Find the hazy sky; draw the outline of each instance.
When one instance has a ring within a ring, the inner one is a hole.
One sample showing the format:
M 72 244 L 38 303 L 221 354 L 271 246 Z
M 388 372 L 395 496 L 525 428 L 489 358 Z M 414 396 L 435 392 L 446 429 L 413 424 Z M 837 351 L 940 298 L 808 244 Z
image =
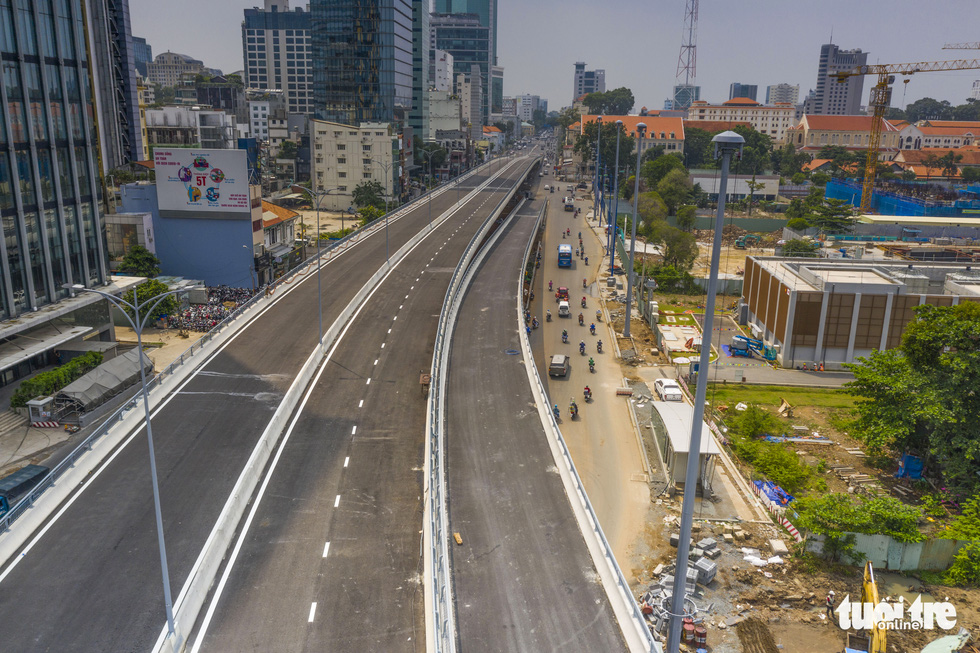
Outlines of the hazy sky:
M 715 103 L 728 99 L 728 85 L 733 82 L 759 85 L 759 101 L 764 101 L 765 86 L 782 82 L 800 85 L 802 98 L 815 84 L 820 46 L 833 35 L 833 42 L 845 49 L 859 48 L 870 53 L 868 63 L 898 63 L 980 57 L 980 51 L 941 50 L 945 42 L 980 41 L 980 0 L 819 0 L 701 0 L 697 36 L 697 82 L 702 88 L 702 98 Z M 573 63 L 584 60 L 590 69 L 605 68 L 607 89 L 626 86 L 633 90 L 638 107 L 661 108 L 674 83 L 683 24 L 685 0 L 499 0 L 498 64 L 505 67 L 505 96 L 531 92 L 548 99 L 550 110 L 560 109 L 572 102 Z M 145 37 L 156 54 L 169 50 L 188 54 L 228 73 L 242 68 L 241 22 L 244 8 L 262 4 L 260 0 L 130 0 L 133 35 Z M 919 73 L 906 85 L 898 78 L 892 104 L 898 107 L 926 96 L 959 104 L 967 98 L 980 70 Z M 865 102 L 872 83 L 865 82 Z

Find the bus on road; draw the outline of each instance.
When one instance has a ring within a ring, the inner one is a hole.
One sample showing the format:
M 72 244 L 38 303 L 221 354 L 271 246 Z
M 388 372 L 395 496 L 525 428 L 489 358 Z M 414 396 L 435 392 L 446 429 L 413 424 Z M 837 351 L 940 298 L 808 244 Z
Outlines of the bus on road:
M 572 259 L 572 248 L 570 244 L 561 244 L 558 248 L 558 267 L 571 267 Z

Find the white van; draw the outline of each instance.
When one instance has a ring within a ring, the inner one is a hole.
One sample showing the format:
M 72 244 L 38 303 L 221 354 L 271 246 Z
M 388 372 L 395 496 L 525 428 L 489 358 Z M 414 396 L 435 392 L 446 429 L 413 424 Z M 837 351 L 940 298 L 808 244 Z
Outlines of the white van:
M 571 313 L 570 312 L 569 301 L 560 301 L 558 308 L 558 317 L 570 317 Z

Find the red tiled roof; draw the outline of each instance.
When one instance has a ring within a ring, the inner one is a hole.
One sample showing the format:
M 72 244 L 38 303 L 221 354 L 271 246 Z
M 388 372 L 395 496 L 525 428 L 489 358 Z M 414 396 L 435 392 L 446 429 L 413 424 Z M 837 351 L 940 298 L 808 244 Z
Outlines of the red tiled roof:
M 758 102 L 746 97 L 736 97 L 724 102 L 722 106 L 734 106 L 738 105 L 749 106 L 763 106 Z
M 643 122 L 647 127 L 646 138 L 660 138 L 660 133 L 664 134 L 664 139 L 671 140 L 670 134 L 674 133 L 673 140 L 684 140 L 684 120 L 679 117 L 647 116 L 632 115 L 622 116 L 602 116 L 603 123 L 614 123 L 618 120 L 622 121 L 626 133 L 631 136 L 635 136 L 637 124 Z M 582 125 L 595 122 L 598 116 L 592 115 L 582 115 Z
M 262 206 L 263 216 L 267 213 L 272 213 L 276 217 L 269 219 L 263 218 L 263 227 L 266 228 L 273 226 L 282 222 L 300 216 L 298 212 L 279 206 L 262 199 Z
M 895 159 L 908 164 L 921 164 L 927 156 L 934 156 L 941 157 L 949 152 L 962 157 L 957 163 L 959 166 L 980 166 L 980 149 L 972 147 L 968 148 L 956 148 L 952 149 L 944 148 L 932 148 L 921 150 L 901 150 Z
M 980 130 L 980 121 L 951 121 L 929 120 L 924 122 L 929 126 L 935 127 L 960 128 L 975 131 Z
M 820 131 L 834 131 L 871 132 L 873 117 L 869 116 L 847 115 L 813 115 L 807 114 L 802 117 L 809 129 Z M 883 119 L 882 133 L 899 131 L 888 121 Z
M 491 125 L 492 126 L 484 126 L 483 129 L 484 133 L 503 133 L 501 132 L 503 131 L 496 127 Z
M 933 136 L 950 136 L 954 137 L 959 136 L 961 137 L 968 134 L 972 136 L 980 136 L 980 123 L 973 123 L 971 127 L 966 127 L 941 125 L 937 126 L 933 125 L 923 126 L 918 126 L 918 128 L 924 135 Z

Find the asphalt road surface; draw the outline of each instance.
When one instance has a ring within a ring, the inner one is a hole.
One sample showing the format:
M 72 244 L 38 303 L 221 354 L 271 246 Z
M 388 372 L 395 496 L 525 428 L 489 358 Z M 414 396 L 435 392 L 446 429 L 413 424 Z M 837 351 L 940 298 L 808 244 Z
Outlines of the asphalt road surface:
M 144 651 L 154 644 L 164 624 L 164 606 L 145 436 L 140 430 L 85 487 L 60 517 L 0 574 L 0 648 L 7 651 Z M 153 421 L 171 583 L 175 600 L 227 497 L 257 440 L 317 340 L 316 277 L 311 273 L 302 283 L 292 284 L 277 304 L 249 324 L 156 412 Z M 323 321 L 326 329 L 357 291 L 385 260 L 385 235 L 382 229 L 343 255 L 323 265 Z M 423 202 L 406 216 L 389 224 L 390 251 L 395 251 L 428 222 L 428 206 Z M 456 192 L 450 191 L 433 200 L 432 215 L 436 217 L 456 202 Z M 464 194 L 486 178 L 482 174 L 463 183 Z M 400 416 L 392 410 L 388 424 L 395 431 L 403 425 Z M 308 480 L 297 469 L 295 481 Z
M 454 335 L 447 396 L 447 425 L 450 514 L 450 531 L 461 533 L 462 545 L 451 545 L 459 644 L 462 651 L 621 651 L 626 647 L 572 511 L 534 404 L 522 358 L 518 339 L 517 286 L 524 251 L 543 201 L 537 201 L 525 206 L 489 255 L 464 299 Z
M 436 325 L 450 277 L 475 231 L 529 163 L 523 162 L 466 205 L 459 214 L 435 230 L 393 270 L 362 310 L 327 361 L 285 443 L 264 495 L 260 496 L 250 529 L 243 533 L 241 553 L 231 564 L 221 596 L 212 596 L 214 618 L 204 618 L 192 638 L 202 651 L 419 651 L 425 647 L 420 541 L 425 402 L 419 383 L 419 370 L 430 368 Z
M 532 348 L 551 400 L 563 413 L 562 432 L 591 503 L 621 568 L 630 570 L 634 541 L 643 530 L 650 499 L 642 457 L 626 403 L 628 399 L 614 394 L 623 383 L 622 374 L 612 344 L 614 336 L 605 321 L 597 322 L 595 314 L 600 307 L 597 281 L 602 260 L 607 271 L 608 259 L 602 259 L 603 244 L 586 221 L 587 203 L 578 198 L 575 204 L 583 210 L 579 216 L 563 211 L 560 202 L 550 202 L 542 249 L 543 259 L 533 288 L 537 299 L 531 305 L 531 313 L 539 316 L 550 309 L 555 317 L 531 335 Z M 579 232 L 589 261 L 587 266 L 582 258 L 573 258 L 572 268 L 558 268 L 557 249 L 562 242 L 577 248 Z M 546 286 L 550 279 L 556 289 L 561 285 L 569 288 L 572 318 L 557 318 L 557 302 Z M 557 353 L 565 353 L 572 357 L 571 371 L 567 377 L 548 377 L 547 358 Z M 574 397 L 580 409 L 580 418 L 568 419 L 569 400 Z M 589 403 L 583 402 L 583 390 L 587 384 L 592 389 L 594 400 Z M 587 362 L 590 357 L 595 361 L 596 373 L 590 373 Z M 568 330 L 569 343 L 561 343 L 561 330 Z M 586 343 L 586 356 L 579 355 L 580 342 Z M 572 234 L 563 240 L 561 232 L 570 229 Z M 583 313 L 584 326 L 579 325 L 577 315 Z M 603 341 L 603 352 L 598 353 L 598 340 Z M 596 325 L 596 334 L 592 336 L 589 325 Z M 587 308 L 580 307 L 585 295 Z

